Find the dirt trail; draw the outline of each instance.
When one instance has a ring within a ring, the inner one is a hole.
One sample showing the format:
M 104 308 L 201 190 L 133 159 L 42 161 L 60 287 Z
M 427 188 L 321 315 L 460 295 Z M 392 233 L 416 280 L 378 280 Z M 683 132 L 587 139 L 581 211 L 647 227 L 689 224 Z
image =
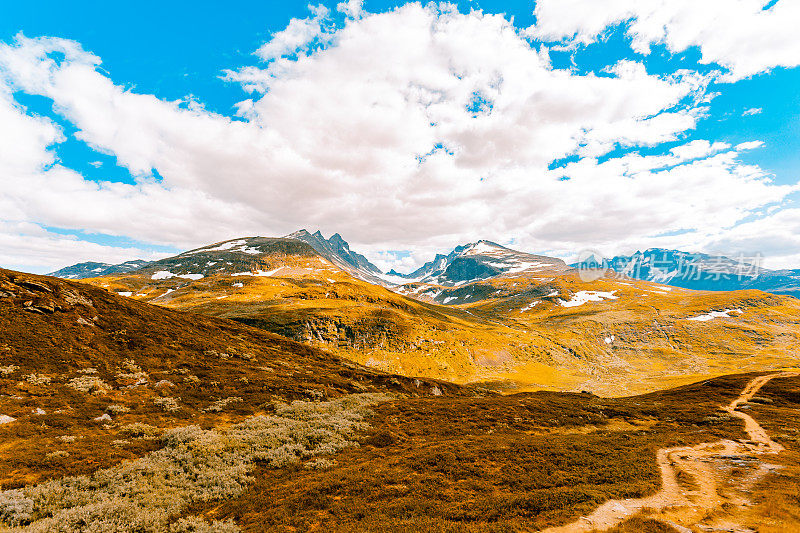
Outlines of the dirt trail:
M 641 511 L 646 510 L 649 517 L 666 522 L 680 531 L 693 531 L 690 527 L 698 524 L 709 512 L 727 502 L 739 505 L 747 501 L 740 492 L 730 490 L 729 468 L 718 468 L 720 462 L 740 464 L 744 461 L 755 461 L 753 454 L 778 453 L 784 449 L 780 444 L 772 440 L 763 428 L 750 416 L 736 409 L 751 399 L 772 378 L 798 376 L 796 372 L 783 372 L 760 376 L 749 382 L 737 399 L 722 408 L 727 413 L 743 420 L 749 440 L 743 441 L 724 440 L 696 445 L 692 447 L 664 448 L 657 451 L 657 463 L 661 471 L 662 487 L 656 494 L 644 498 L 607 501 L 592 513 L 566 525 L 547 529 L 542 533 L 573 533 L 605 530 L 615 526 Z M 759 462 L 756 473 L 750 476 L 746 489 L 774 467 Z M 688 490 L 678 483 L 679 471 L 691 477 L 694 483 L 693 490 Z M 749 531 L 728 524 L 730 531 Z

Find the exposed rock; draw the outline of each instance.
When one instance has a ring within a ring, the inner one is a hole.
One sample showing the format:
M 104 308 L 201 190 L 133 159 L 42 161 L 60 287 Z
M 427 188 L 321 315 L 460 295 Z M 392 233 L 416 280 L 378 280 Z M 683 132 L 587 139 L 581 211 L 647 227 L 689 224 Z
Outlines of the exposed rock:
M 22 280 L 18 279 L 14 281 L 18 285 L 37 292 L 43 292 L 52 293 L 52 289 L 44 283 L 32 280 Z

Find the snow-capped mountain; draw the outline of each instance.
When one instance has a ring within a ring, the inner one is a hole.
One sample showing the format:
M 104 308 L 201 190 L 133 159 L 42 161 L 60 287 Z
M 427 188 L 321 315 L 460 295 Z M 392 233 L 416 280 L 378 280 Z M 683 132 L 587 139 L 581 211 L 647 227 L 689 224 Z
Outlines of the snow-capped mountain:
M 697 290 L 728 290 L 757 289 L 778 294 L 800 295 L 800 270 L 770 270 L 760 267 L 757 257 L 742 257 L 732 258 L 724 256 L 654 248 L 628 255 L 616 256 L 610 259 L 592 257 L 580 263 L 572 265 L 580 269 L 608 268 L 621 275 L 632 278 Z
M 319 259 L 317 252 L 308 244 L 294 239 L 259 237 L 243 237 L 213 244 L 184 252 L 178 255 L 153 262 L 136 272 L 154 279 L 182 278 L 195 280 L 217 274 L 232 275 L 270 275 L 273 270 L 284 267 L 298 259 Z
M 329 239 L 325 239 L 321 232 L 317 231 L 313 234 L 304 229 L 286 235 L 284 238 L 297 240 L 307 243 L 320 255 L 342 269 L 354 276 L 365 281 L 381 284 L 386 284 L 380 269 L 373 264 L 364 256 L 351 250 L 348 243 L 337 233 L 333 234 Z
M 517 251 L 486 240 L 481 240 L 477 242 L 458 246 L 448 255 L 437 254 L 435 258 L 410 274 L 404 275 L 393 271 L 388 274 L 405 281 L 405 283 L 417 282 L 447 286 L 458 285 L 489 278 L 506 275 L 535 274 L 545 276 L 552 274 L 564 274 L 572 269 L 560 259 Z
M 133 260 L 116 265 L 107 263 L 91 262 L 85 262 L 66 267 L 48 274 L 48 275 L 66 279 L 82 279 L 107 275 L 112 274 L 126 273 L 134 271 L 144 267 L 150 263 L 143 260 Z

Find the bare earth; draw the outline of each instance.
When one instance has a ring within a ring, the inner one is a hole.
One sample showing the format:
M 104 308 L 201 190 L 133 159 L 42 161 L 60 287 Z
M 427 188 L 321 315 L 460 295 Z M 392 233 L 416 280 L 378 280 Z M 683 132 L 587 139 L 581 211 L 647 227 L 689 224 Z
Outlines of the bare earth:
M 751 487 L 765 474 L 776 467 L 759 460 L 758 456 L 765 454 L 777 454 L 783 450 L 752 417 L 737 409 L 753 398 L 768 381 L 775 378 L 797 376 L 795 372 L 782 372 L 758 377 L 749 382 L 738 398 L 721 409 L 730 415 L 743 420 L 749 439 L 737 441 L 727 440 L 700 444 L 692 447 L 666 448 L 658 450 L 657 461 L 661 471 L 662 487 L 658 493 L 644 498 L 607 501 L 593 512 L 567 525 L 546 529 L 544 533 L 569 533 L 607 530 L 638 514 L 661 521 L 682 532 L 690 532 L 714 510 L 726 503 L 738 506 L 748 505 L 744 492 Z M 744 486 L 740 482 L 735 487 L 728 478 L 729 468 L 720 468 L 721 463 L 734 465 L 756 461 L 757 467 Z M 727 531 L 744 533 L 751 531 L 736 524 L 726 522 L 712 524 Z M 681 485 L 678 480 L 681 473 L 693 481 L 691 489 Z M 702 526 L 711 526 L 706 520 Z

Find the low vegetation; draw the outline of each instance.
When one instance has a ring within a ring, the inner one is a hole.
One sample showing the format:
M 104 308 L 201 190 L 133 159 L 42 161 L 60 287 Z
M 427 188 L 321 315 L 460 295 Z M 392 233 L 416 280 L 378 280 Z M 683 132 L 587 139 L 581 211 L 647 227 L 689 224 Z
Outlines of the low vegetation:
M 170 520 L 194 502 L 214 501 L 242 495 L 256 461 L 265 467 L 284 467 L 306 458 L 332 454 L 357 444 L 354 439 L 355 431 L 365 429 L 368 408 L 391 398 L 382 394 L 357 394 L 326 402 L 296 402 L 274 406 L 274 414 L 251 417 L 223 431 L 190 426 L 171 429 L 163 434 L 163 447 L 140 459 L 111 468 L 99 470 L 91 475 L 63 478 L 32 486 L 0 492 L 0 520 L 10 526 L 26 526 L 28 532 L 134 531 L 158 533 L 167 530 Z M 235 529 L 229 522 L 214 521 L 198 525 L 197 519 L 185 519 L 172 525 L 171 531 L 231 531 Z M 64 457 L 68 452 L 52 452 L 50 459 Z M 318 461 L 314 465 L 332 464 Z
M 719 412 L 719 405 L 735 398 L 752 376 L 743 375 L 720 378 L 649 395 L 612 399 L 591 395 L 541 392 L 479 398 L 399 399 L 376 406 L 370 429 L 360 434 L 361 447 L 344 450 L 322 469 L 313 466 L 276 470 L 259 464 L 253 482 L 239 498 L 210 506 L 197 502 L 189 512 L 211 519 L 232 519 L 246 531 L 353 531 L 496 532 L 533 531 L 573 520 L 609 499 L 641 497 L 656 492 L 661 484 L 655 458 L 657 448 L 743 437 L 741 419 L 718 417 L 711 421 L 706 418 Z M 639 518 L 619 531 L 666 531 L 670 529 L 635 529 L 649 520 Z

